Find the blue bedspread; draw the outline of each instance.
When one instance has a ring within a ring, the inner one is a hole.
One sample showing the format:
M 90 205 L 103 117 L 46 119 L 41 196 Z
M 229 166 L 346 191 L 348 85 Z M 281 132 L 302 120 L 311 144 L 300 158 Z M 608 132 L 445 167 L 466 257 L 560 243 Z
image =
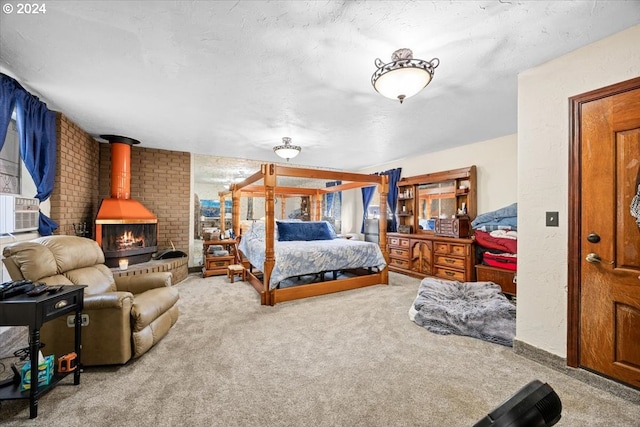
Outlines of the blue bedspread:
M 289 277 L 331 271 L 366 267 L 376 267 L 381 270 L 387 265 L 378 244 L 370 242 L 351 240 L 338 238 L 330 240 L 302 241 L 275 241 L 275 264 L 270 278 L 269 289 L 274 289 L 280 281 Z M 239 248 L 255 268 L 262 269 L 264 265 L 265 255 L 265 238 L 242 238 Z

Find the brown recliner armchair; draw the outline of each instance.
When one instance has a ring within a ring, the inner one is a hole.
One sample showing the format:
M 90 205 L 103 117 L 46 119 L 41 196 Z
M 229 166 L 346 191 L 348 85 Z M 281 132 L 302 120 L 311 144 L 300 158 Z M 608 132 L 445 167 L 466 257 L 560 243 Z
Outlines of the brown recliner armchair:
M 49 285 L 85 285 L 83 314 L 88 315 L 88 324 L 82 327 L 82 348 L 81 361 L 84 366 L 99 365 L 123 364 L 133 358 L 139 357 L 164 337 L 176 322 L 179 314 L 178 305 L 179 294 L 176 288 L 171 287 L 171 273 L 165 272 L 115 278 L 110 270 L 104 263 L 104 253 L 95 241 L 83 237 L 55 235 L 9 245 L 3 249 L 4 263 L 13 280 L 28 279 L 34 282 L 43 282 Z M 68 326 L 66 316 L 44 323 L 41 329 L 41 342 L 45 343 L 44 354 L 54 354 L 56 358 L 74 350 L 73 328 Z

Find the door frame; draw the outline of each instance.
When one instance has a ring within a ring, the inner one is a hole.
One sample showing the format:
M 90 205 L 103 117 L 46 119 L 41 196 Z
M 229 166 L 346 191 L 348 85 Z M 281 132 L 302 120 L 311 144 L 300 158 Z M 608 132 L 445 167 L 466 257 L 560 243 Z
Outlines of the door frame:
M 598 89 L 569 98 L 569 130 L 568 205 L 568 284 L 567 331 L 567 365 L 576 368 L 580 367 L 580 307 L 581 285 L 581 240 L 582 230 L 580 221 L 582 197 L 581 190 L 582 165 L 581 158 L 581 110 L 582 104 L 640 88 L 640 77 L 639 77 Z

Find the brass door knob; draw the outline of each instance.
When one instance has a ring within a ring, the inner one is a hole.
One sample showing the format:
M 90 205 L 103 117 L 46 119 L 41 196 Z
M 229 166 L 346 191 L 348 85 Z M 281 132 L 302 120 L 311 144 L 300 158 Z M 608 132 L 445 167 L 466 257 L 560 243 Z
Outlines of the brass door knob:
M 602 261 L 602 260 L 598 254 L 594 253 L 590 253 L 586 255 L 586 261 L 592 263 L 601 263 Z
M 603 261 L 599 255 L 595 253 L 590 253 L 586 255 L 585 260 L 590 263 L 603 263 L 611 265 L 613 265 L 615 261 L 611 261 L 607 262 Z

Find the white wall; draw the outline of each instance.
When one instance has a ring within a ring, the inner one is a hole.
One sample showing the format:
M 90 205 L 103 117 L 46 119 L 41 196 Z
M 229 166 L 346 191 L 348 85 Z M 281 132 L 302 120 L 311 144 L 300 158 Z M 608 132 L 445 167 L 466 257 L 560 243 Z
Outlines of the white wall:
M 518 292 L 517 339 L 562 357 L 566 357 L 567 309 L 568 184 L 569 97 L 640 76 L 640 25 L 629 29 L 520 74 L 518 86 L 518 267 Z M 545 211 L 559 211 L 560 227 L 545 227 Z
M 483 213 L 518 201 L 518 306 L 516 339 L 561 357 L 566 357 L 567 312 L 568 182 L 569 126 L 568 117 L 569 97 L 640 76 L 640 24 L 624 31 L 520 74 L 518 92 L 518 134 L 368 168 L 359 172 L 376 172 L 402 166 L 402 176 L 408 176 L 468 166 L 474 164 L 478 166 L 478 212 Z M 359 232 L 362 218 L 361 191 L 345 192 L 343 215 L 344 233 Z M 545 211 L 559 211 L 560 227 L 545 227 Z
M 414 157 L 369 168 L 359 171 L 363 173 L 372 173 L 402 167 L 402 177 L 412 176 L 477 165 L 477 191 L 478 195 L 477 212 L 482 213 L 494 210 L 516 202 L 517 186 L 517 136 L 513 134 L 499 138 Z M 362 221 L 362 201 L 361 190 L 345 192 L 343 207 L 343 233 L 359 233 Z

